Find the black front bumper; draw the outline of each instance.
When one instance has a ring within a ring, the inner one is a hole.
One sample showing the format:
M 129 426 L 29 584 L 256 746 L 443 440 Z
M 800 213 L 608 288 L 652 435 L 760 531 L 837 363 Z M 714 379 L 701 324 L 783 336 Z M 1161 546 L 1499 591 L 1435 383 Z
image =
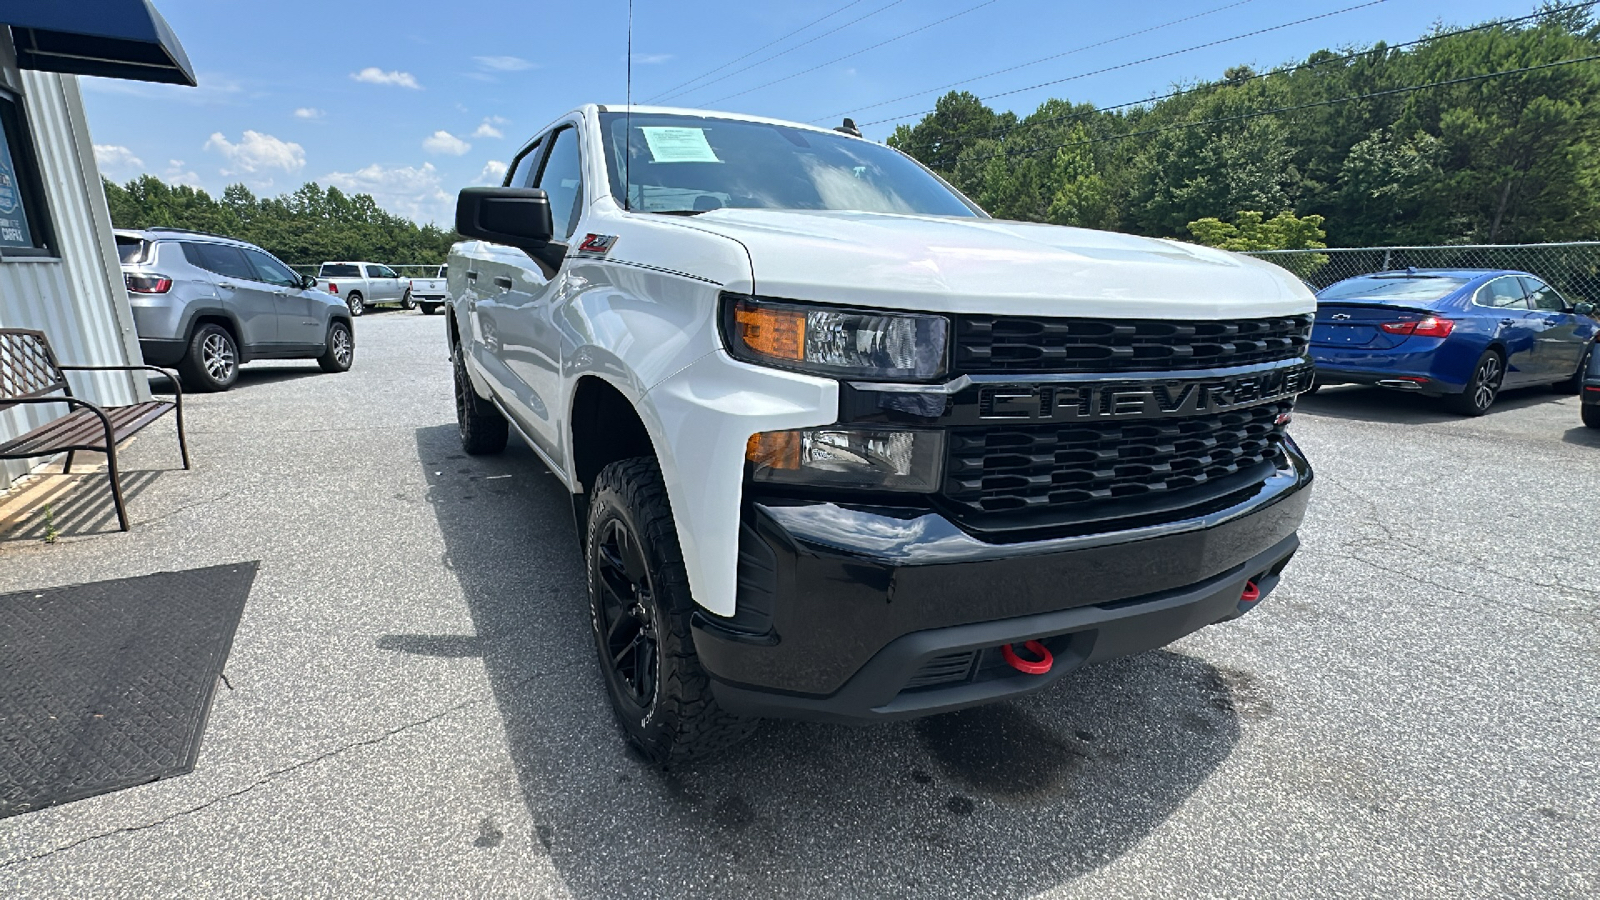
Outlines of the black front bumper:
M 1236 617 L 1255 605 L 1240 598 L 1252 580 L 1264 598 L 1299 545 L 1295 535 L 1309 499 L 1311 469 L 1292 448 L 1283 468 L 1224 507 L 1191 518 L 1119 532 L 1018 543 L 985 543 L 936 512 L 792 501 L 749 504 L 741 548 L 739 614 L 733 621 L 696 614 L 693 631 L 697 652 L 722 707 L 740 714 L 842 721 L 901 718 L 947 711 L 1041 688 L 1082 664 L 1154 649 L 1210 624 Z M 1047 675 L 1024 675 L 1002 661 L 1001 646 L 1039 639 L 1056 658 Z

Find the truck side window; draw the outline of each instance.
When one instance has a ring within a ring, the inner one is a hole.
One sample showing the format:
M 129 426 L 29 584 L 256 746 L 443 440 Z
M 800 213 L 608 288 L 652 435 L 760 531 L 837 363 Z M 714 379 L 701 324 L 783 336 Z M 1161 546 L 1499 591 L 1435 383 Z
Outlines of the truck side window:
M 540 151 L 543 145 L 542 139 L 532 144 L 515 159 L 505 181 L 504 186 L 509 187 L 528 187 L 533 179 L 536 168 L 542 156 Z
M 546 191 L 549 201 L 555 238 L 563 240 L 570 237 L 576 226 L 581 211 L 582 189 L 581 162 L 576 129 L 569 127 L 554 133 L 554 143 L 535 186 Z

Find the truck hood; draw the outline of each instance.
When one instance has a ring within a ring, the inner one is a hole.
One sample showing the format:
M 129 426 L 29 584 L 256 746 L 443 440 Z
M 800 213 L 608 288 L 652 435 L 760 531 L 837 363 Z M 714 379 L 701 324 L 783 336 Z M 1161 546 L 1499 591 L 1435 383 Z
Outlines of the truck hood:
M 681 220 L 685 226 L 731 238 L 744 246 L 750 255 L 756 293 L 767 297 L 928 311 L 1076 317 L 1093 316 L 1168 319 L 1246 318 L 1302 314 L 1315 309 L 1315 296 L 1297 279 L 1279 267 L 1255 259 L 1195 245 L 1077 228 L 994 220 L 852 212 L 719 209 Z

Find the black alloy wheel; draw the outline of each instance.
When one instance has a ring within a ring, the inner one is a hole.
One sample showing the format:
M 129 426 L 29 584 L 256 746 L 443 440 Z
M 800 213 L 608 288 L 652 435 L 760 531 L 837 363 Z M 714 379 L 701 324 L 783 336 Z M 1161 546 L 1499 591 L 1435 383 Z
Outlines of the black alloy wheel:
M 1446 398 L 1447 406 L 1456 412 L 1471 416 L 1484 415 L 1493 404 L 1503 384 L 1505 375 L 1505 365 L 1502 358 L 1496 350 L 1491 349 L 1485 352 L 1478 362 L 1463 392 Z
M 453 355 L 453 373 L 458 429 L 463 449 L 468 455 L 490 455 L 500 453 L 505 449 L 509 436 L 508 422 L 494 404 L 478 396 L 466 371 L 461 348 L 457 347 Z
M 655 705 L 660 669 L 656 598 L 649 569 L 636 538 L 622 518 L 611 518 L 603 525 L 595 547 L 592 576 L 598 596 L 597 625 L 603 664 L 615 689 L 635 706 L 638 715 L 648 715 Z

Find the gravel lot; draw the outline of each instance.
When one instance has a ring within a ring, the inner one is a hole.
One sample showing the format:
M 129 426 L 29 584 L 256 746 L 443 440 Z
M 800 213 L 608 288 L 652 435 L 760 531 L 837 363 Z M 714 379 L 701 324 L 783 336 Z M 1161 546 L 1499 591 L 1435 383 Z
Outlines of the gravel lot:
M 1576 400 L 1540 390 L 1509 395 L 1484 419 L 1454 419 L 1417 397 L 1335 388 L 1303 401 L 1293 429 L 1319 473 L 1303 548 L 1275 595 L 1244 620 L 1211 628 L 1162 651 L 1077 673 L 1040 697 L 922 721 L 867 729 L 773 721 L 737 754 L 669 775 L 650 770 L 625 752 L 591 655 L 583 579 L 565 498 L 526 448 L 487 461 L 462 456 L 454 431 L 442 318 L 383 311 L 359 320 L 356 369 L 337 377 L 302 363 L 250 365 L 232 393 L 192 398 L 193 473 L 178 470 L 168 424 L 149 428 L 124 457 L 138 484 L 129 536 L 104 517 L 77 516 L 53 546 L 22 533 L 0 540 L 0 593 L 253 559 L 262 561 L 194 774 L 0 821 L 0 892 L 9 897 L 292 896 L 811 897 L 1234 896 L 1595 897 L 1600 882 L 1600 434 L 1580 427 Z

